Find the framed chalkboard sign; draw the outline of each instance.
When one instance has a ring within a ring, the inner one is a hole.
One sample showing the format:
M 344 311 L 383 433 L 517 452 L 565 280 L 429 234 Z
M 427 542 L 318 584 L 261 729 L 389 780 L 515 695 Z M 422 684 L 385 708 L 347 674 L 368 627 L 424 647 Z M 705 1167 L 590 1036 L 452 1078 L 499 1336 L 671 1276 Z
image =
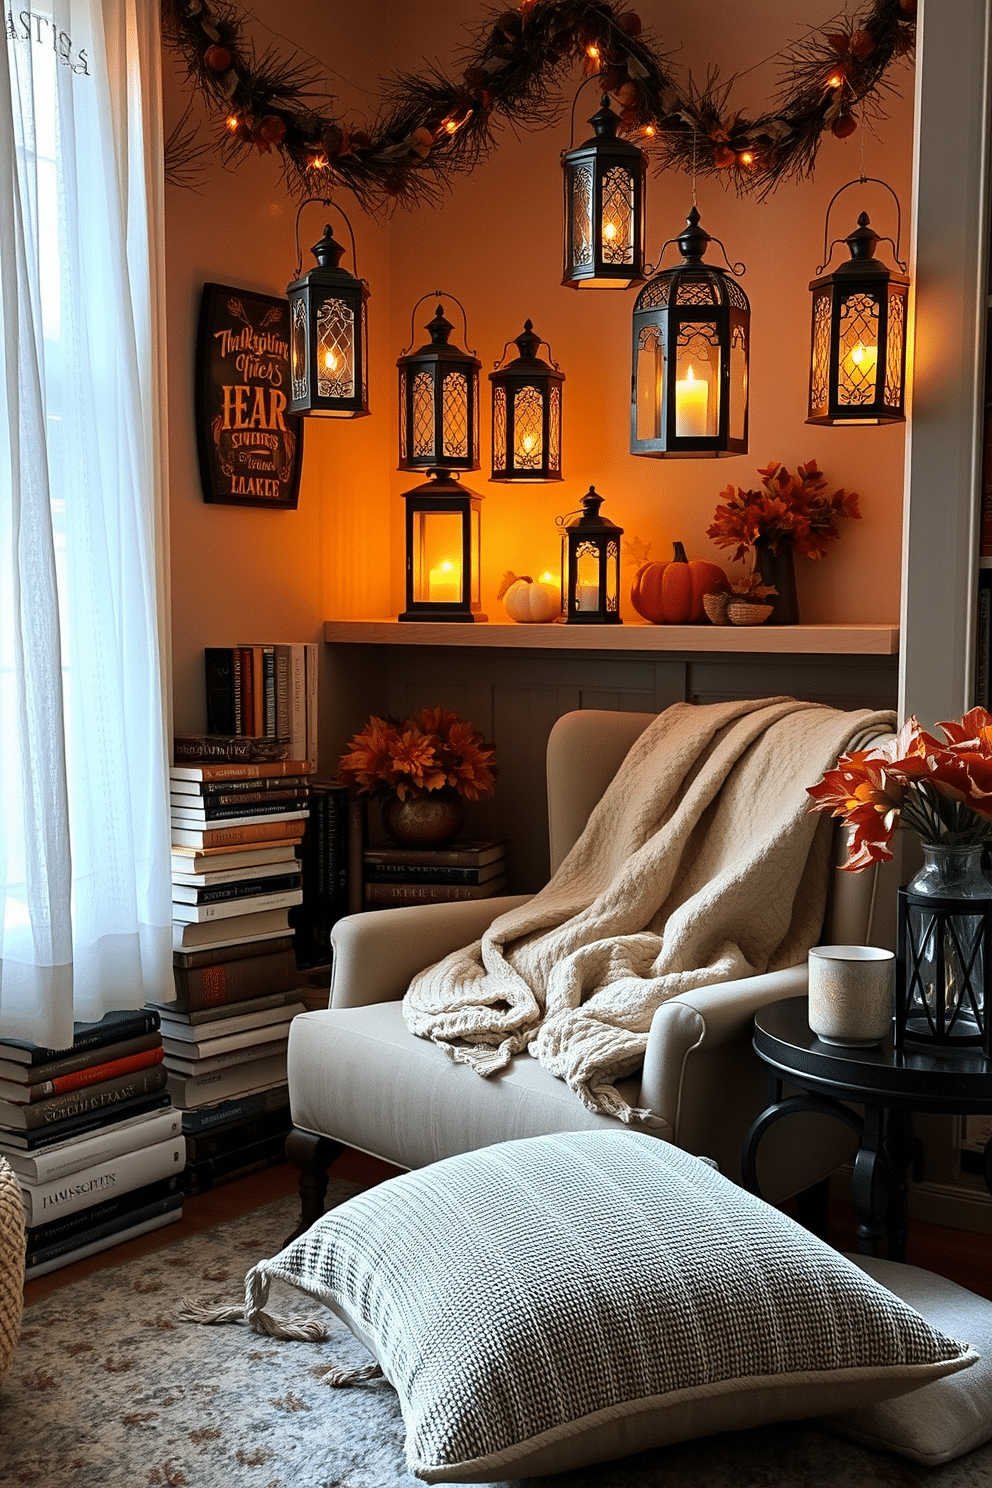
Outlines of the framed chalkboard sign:
M 303 444 L 302 418 L 287 414 L 289 379 L 289 317 L 287 300 L 208 282 L 203 287 L 197 343 L 195 390 L 197 440 L 203 497 L 206 502 L 283 509 L 297 508 Z

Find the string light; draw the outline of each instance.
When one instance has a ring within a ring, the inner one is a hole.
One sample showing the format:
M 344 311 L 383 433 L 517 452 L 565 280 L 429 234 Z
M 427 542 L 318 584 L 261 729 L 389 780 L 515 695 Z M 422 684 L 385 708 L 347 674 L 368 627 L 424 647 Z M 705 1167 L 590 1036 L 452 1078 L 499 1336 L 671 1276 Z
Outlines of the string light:
M 750 167 L 754 164 L 754 156 L 752 152 L 746 150 L 739 153 L 738 160 L 741 166 Z

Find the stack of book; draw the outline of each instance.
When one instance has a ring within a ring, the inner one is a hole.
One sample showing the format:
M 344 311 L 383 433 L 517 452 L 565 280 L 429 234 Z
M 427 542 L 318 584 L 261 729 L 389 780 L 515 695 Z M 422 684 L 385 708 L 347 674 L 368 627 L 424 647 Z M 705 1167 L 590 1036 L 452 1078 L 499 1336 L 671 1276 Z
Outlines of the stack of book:
M 348 787 L 333 782 L 311 782 L 310 811 L 301 846 L 302 903 L 290 912 L 290 922 L 296 930 L 294 945 L 298 967 L 302 969 L 329 965 L 331 958 L 330 932 L 338 919 L 352 911 L 362 909 L 361 884 L 364 809 L 362 803 L 350 800 Z M 357 901 L 352 901 L 353 873 L 358 889 Z
M 506 892 L 506 841 L 457 841 L 442 849 L 414 849 L 383 845 L 367 848 L 363 854 L 364 900 L 366 908 L 372 909 L 413 904 L 488 898 Z
M 207 647 L 204 651 L 208 733 L 232 737 L 249 736 L 261 739 L 287 741 L 291 757 L 308 759 L 312 768 L 316 767 L 318 646 L 313 643 L 262 643 L 242 643 L 231 647 Z
M 27 1232 L 26 1272 L 35 1277 L 181 1217 L 183 1194 L 180 1180 L 185 1160 L 179 1113 L 170 1104 L 158 1012 L 146 1009 L 109 1013 L 101 1022 L 75 1025 L 73 1045 L 59 1051 L 12 1039 L 0 1039 L 0 1152 L 11 1165 L 21 1189 Z
M 168 1086 L 180 1108 L 185 1145 L 184 1191 L 192 1195 L 282 1160 L 286 1136 L 291 1126 L 286 1070 L 286 1054 L 290 1021 L 305 1008 L 295 991 L 295 962 L 290 941 L 284 950 L 255 958 L 257 963 L 279 962 L 263 975 L 281 989 L 263 996 L 238 996 L 251 989 L 247 981 L 227 984 L 220 1002 L 211 990 L 210 966 L 176 971 L 177 1002 L 159 1006 Z

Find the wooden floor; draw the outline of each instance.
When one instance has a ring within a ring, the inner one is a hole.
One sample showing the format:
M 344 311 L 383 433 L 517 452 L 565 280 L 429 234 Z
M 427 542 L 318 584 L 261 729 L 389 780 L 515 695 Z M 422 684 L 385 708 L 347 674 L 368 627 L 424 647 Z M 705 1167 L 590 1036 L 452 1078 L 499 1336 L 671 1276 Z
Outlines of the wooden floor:
M 29 1282 L 24 1289 L 27 1305 L 85 1276 L 116 1266 L 132 1257 L 148 1253 L 296 1192 L 296 1171 L 291 1165 L 284 1163 L 186 1200 L 181 1220 Z M 992 1299 L 991 1240 L 982 1233 L 911 1220 L 906 1262 L 934 1271 L 983 1296 Z M 373 1158 L 349 1150 L 338 1159 L 331 1170 L 333 1177 L 370 1187 L 398 1171 Z M 836 1200 L 831 1203 L 828 1240 L 840 1250 L 855 1251 L 854 1216 L 849 1206 Z

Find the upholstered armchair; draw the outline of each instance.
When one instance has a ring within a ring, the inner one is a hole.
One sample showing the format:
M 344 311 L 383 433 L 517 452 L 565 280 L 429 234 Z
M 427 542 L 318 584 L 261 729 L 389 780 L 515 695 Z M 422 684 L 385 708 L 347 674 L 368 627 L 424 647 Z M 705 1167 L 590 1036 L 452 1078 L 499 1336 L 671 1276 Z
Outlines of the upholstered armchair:
M 301 1230 L 320 1216 L 327 1182 L 327 1165 L 346 1145 L 408 1170 L 502 1140 L 618 1124 L 614 1118 L 589 1111 L 566 1085 L 525 1053 L 488 1079 L 407 1030 L 400 1003 L 414 974 L 474 940 L 523 896 L 410 907 L 349 916 L 333 929 L 333 966 L 329 1008 L 297 1015 L 289 1031 L 288 1076 L 294 1129 L 286 1153 L 300 1167 Z M 725 1174 L 740 1182 L 740 1158 L 746 1130 L 767 1102 L 765 1074 L 750 1045 L 753 1014 L 769 1002 L 806 993 L 806 963 L 778 971 L 701 988 L 666 1001 L 654 1015 L 643 1069 L 617 1087 L 632 1105 L 650 1108 L 660 1120 L 654 1134 L 696 1154 L 713 1158 Z M 551 869 L 555 871 L 583 830 L 590 813 L 652 714 L 583 710 L 559 718 L 548 741 L 547 764 Z M 846 1129 L 821 1117 L 804 1116 L 777 1125 L 762 1142 L 759 1177 L 765 1196 L 775 1203 L 816 1185 L 854 1150 Z M 847 874 L 834 869 L 821 939 L 824 943 L 871 943 L 874 872 Z M 837 827 L 835 864 L 845 860 L 846 845 Z

